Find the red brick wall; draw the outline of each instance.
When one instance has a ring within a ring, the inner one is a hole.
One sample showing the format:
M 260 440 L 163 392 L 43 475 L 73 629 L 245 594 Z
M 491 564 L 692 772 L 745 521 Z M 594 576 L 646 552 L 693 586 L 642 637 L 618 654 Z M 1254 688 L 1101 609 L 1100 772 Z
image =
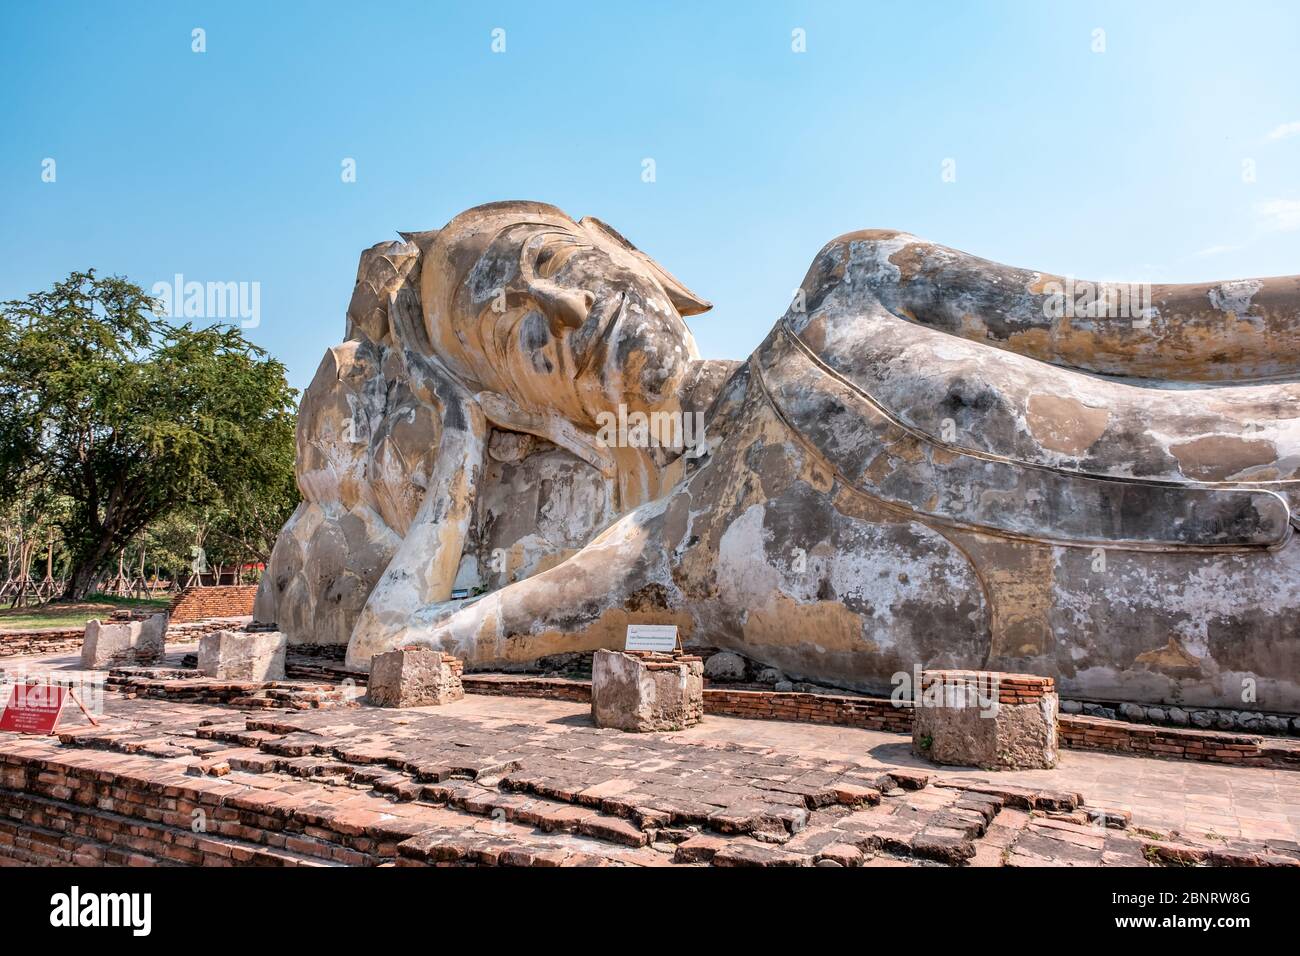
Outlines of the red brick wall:
M 229 585 L 231 586 L 197 587 L 185 589 L 174 598 L 170 607 L 171 623 L 195 621 L 209 618 L 251 616 L 257 585 Z
M 0 632 L 0 658 L 21 655 L 42 655 L 70 651 L 79 651 L 84 637 L 84 628 L 73 628 L 69 629 L 40 629 Z
M 35 629 L 11 631 L 0 631 L 0 659 L 22 655 L 48 655 L 80 651 L 84 642 L 84 627 L 57 629 Z M 200 624 L 190 620 L 177 627 L 169 627 L 165 640 L 170 643 L 187 643 L 196 641 L 202 634 L 230 626 L 222 623 Z
M 707 687 L 704 692 L 705 714 L 737 717 L 841 725 L 911 734 L 912 715 L 910 706 L 896 708 L 889 699 L 847 697 L 789 692 L 731 690 Z
M 531 697 L 587 703 L 591 700 L 591 681 L 526 676 L 514 677 L 506 674 L 463 674 L 462 685 L 466 693 L 475 694 L 520 697 Z
M 335 827 L 330 813 L 312 816 L 310 829 L 296 808 L 264 801 L 238 806 L 226 796 L 230 788 L 215 777 L 194 777 L 178 782 L 176 773 L 163 762 L 130 757 L 106 751 L 59 751 L 47 754 L 49 761 L 23 755 L 24 740 L 0 742 L 0 863 L 51 866 L 151 865 L 156 863 L 190 865 L 296 865 L 325 862 L 368 866 L 397 857 L 396 844 L 410 832 L 363 835 L 357 827 Z M 194 810 L 202 810 L 207 832 L 193 832 Z M 162 796 L 164 778 L 170 782 L 169 797 Z
M 1128 723 L 1079 715 L 1061 715 L 1058 723 L 1061 746 L 1081 750 L 1097 750 L 1171 759 L 1183 759 L 1216 763 L 1253 765 L 1283 769 L 1300 770 L 1300 742 L 1290 738 L 1260 737 L 1245 734 Z

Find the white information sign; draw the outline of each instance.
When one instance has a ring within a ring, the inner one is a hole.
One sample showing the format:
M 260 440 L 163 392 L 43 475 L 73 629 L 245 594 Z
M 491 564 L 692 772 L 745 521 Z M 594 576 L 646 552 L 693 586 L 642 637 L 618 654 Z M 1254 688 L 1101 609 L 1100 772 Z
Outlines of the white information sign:
M 676 625 L 632 624 L 627 627 L 625 651 L 646 651 L 669 652 L 676 648 L 678 636 L 678 629 Z

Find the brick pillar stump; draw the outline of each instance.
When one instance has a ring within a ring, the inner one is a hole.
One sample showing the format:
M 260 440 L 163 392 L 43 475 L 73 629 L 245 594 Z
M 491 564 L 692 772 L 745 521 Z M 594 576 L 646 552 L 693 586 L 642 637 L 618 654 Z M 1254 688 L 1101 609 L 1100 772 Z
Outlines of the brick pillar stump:
M 1059 702 L 1053 679 L 1034 675 L 954 670 L 923 671 L 920 691 L 914 703 L 912 752 L 937 764 L 976 767 L 989 770 L 1016 769 L 1048 769 L 1056 766 L 1058 751 L 1057 721 Z
M 168 624 L 168 614 L 161 613 L 142 619 L 120 619 L 107 622 L 92 620 L 86 625 L 82 647 L 80 665 L 82 669 L 104 669 L 117 666 L 155 663 L 162 659 L 165 648 L 165 636 Z
M 597 726 L 636 732 L 679 730 L 699 723 L 703 717 L 703 662 L 701 658 L 680 653 L 630 652 L 599 650 L 594 655 L 592 678 L 592 717 Z
M 236 681 L 270 681 L 283 680 L 285 676 L 285 659 L 287 640 L 283 633 L 276 631 L 251 632 L 228 630 L 219 630 L 202 636 L 199 641 L 198 670 L 205 677 Z
M 462 679 L 463 661 L 437 650 L 419 646 L 410 646 L 372 656 L 367 689 L 368 702 L 378 706 L 399 708 L 440 705 L 464 698 Z

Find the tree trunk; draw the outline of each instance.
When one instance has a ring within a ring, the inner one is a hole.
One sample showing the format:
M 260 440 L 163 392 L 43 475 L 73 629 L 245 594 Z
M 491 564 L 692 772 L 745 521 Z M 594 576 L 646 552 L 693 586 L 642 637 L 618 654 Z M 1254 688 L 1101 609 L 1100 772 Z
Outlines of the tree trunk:
M 112 539 L 106 538 L 88 552 L 71 555 L 71 567 L 62 599 L 76 601 L 84 600 L 95 584 L 97 577 L 113 550 Z
M 66 600 L 78 601 L 83 600 L 90 591 L 94 584 L 98 569 L 97 565 L 89 562 L 76 562 L 68 579 L 62 598 Z

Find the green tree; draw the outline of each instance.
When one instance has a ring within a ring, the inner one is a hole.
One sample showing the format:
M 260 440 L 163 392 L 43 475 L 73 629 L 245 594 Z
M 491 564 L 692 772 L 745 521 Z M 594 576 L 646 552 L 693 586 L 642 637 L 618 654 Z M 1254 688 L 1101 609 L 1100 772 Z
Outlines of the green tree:
M 272 473 L 256 481 L 244 480 L 235 494 L 226 494 L 222 509 L 208 512 L 206 547 L 209 560 L 234 570 L 247 563 L 268 558 L 279 532 L 296 508 L 300 498 L 294 473 L 294 425 L 290 422 L 278 445 L 279 459 Z
M 152 523 L 176 511 L 236 503 L 252 489 L 282 485 L 286 458 L 292 462 L 294 392 L 287 385 L 282 364 L 245 340 L 237 328 L 220 325 L 199 329 L 158 319 L 155 302 L 136 285 L 120 277 L 99 278 L 93 271 L 74 273 L 48 290 L 4 303 L 0 316 L 0 475 L 14 487 L 40 487 L 47 494 L 64 496 L 73 504 L 60 529 L 72 563 L 65 598 L 82 599 L 109 560 Z

